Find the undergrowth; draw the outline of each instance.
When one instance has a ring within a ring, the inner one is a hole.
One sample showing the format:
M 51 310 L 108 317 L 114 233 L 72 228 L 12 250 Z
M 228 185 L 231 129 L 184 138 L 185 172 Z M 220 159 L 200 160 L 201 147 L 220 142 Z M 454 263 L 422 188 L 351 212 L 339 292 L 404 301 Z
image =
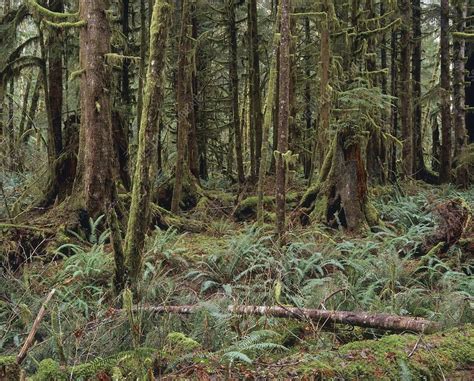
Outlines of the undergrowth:
M 50 307 L 50 312 L 37 334 L 37 340 L 28 357 L 26 369 L 30 372 L 36 371 L 41 360 L 51 358 L 65 364 L 77 364 L 138 347 L 162 348 L 165 373 L 189 361 L 196 361 L 197 351 L 204 365 L 209 358 L 218 359 L 222 364 L 252 363 L 262 356 L 280 356 L 282 352 L 298 348 L 308 350 L 331 348 L 338 343 L 379 336 L 380 332 L 365 330 L 348 331 L 341 328 L 331 333 L 324 333 L 310 322 L 295 322 L 269 318 L 237 318 L 228 314 L 225 307 L 232 304 L 283 305 L 314 308 L 384 312 L 430 318 L 450 327 L 472 322 L 474 284 L 472 280 L 472 262 L 467 262 L 460 246 L 454 245 L 445 256 L 417 257 L 417 249 L 424 236 L 435 229 L 436 219 L 432 212 L 435 200 L 459 197 L 472 207 L 474 201 L 472 192 L 461 193 L 449 188 L 439 189 L 437 194 L 418 192 L 403 194 L 392 189 L 377 195 L 374 201 L 384 224 L 362 237 L 351 237 L 321 226 L 293 230 L 288 238 L 289 244 L 282 249 L 275 243 L 272 229 L 242 224 L 237 232 L 234 223 L 221 219 L 211 224 L 207 235 L 155 230 L 146 244 L 143 279 L 140 289 L 146 305 L 199 305 L 199 312 L 190 316 L 157 315 L 140 309 L 133 314 L 113 314 L 111 309 L 120 305 L 122 298 L 114 296 L 112 289 L 113 261 L 106 234 L 92 229 L 91 237 L 58 247 L 53 262 L 43 263 L 41 258 L 35 258 L 15 273 L 2 266 L 0 289 L 0 353 L 15 354 L 24 340 L 44 296 L 53 287 L 58 291 Z M 184 349 L 176 352 L 171 351 L 170 340 L 177 340 Z

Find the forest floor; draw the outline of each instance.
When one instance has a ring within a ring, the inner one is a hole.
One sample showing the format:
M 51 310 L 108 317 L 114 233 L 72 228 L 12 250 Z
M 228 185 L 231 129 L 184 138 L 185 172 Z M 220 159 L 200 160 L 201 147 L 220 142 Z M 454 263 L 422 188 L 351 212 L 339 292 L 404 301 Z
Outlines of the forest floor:
M 399 187 L 386 186 L 372 189 L 371 198 L 383 222 L 375 229 L 356 235 L 319 225 L 291 226 L 286 247 L 281 248 L 274 239 L 271 212 L 266 226 L 255 227 L 252 212 L 237 221 L 229 214 L 237 211 L 233 205 L 220 209 L 209 204 L 186 214 L 187 219 L 199 222 L 200 232 L 155 229 L 147 240 L 140 305 L 133 309 L 128 298 L 117 299 L 112 291 L 113 259 L 107 231 L 101 231 L 99 221 L 91 221 L 91 233 L 87 239 L 66 229 L 52 233 L 47 227 L 0 225 L 1 248 L 0 317 L 0 355 L 0 380 L 15 379 L 19 371 L 13 356 L 17 355 L 45 297 L 52 288 L 57 289 L 21 370 L 35 380 L 131 380 L 158 377 L 165 379 L 372 379 L 413 380 L 422 378 L 468 380 L 474 376 L 474 324 L 473 313 L 474 225 L 472 217 L 467 218 L 458 237 L 451 239 L 449 230 L 445 235 L 449 244 L 435 245 L 427 252 L 422 249 L 432 236 L 449 227 L 450 220 L 442 212 L 450 202 L 471 212 L 474 205 L 474 190 L 459 191 L 451 187 L 428 187 L 412 181 Z M 227 312 L 229 304 L 271 306 L 275 305 L 350 311 L 363 311 L 421 317 L 441 323 L 441 331 L 432 335 L 387 332 L 341 325 L 323 326 L 312 321 L 250 316 L 238 317 Z M 153 314 L 147 306 L 196 305 L 195 313 L 185 316 L 173 314 Z M 21 237 L 36 237 L 27 250 Z M 14 257 L 23 247 L 23 261 L 15 262 Z

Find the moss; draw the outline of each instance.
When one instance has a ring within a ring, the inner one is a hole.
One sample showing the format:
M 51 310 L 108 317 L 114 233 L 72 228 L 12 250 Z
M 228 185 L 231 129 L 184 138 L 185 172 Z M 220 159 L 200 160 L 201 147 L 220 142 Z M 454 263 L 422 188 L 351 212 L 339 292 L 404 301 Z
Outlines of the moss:
M 0 380 L 16 381 L 20 379 L 21 371 L 19 366 L 17 365 L 15 356 L 0 356 Z
M 328 370 L 333 370 L 338 377 L 344 379 L 385 380 L 398 380 L 408 373 L 412 379 L 424 379 L 437 380 L 457 369 L 467 368 L 474 357 L 474 325 L 469 325 L 464 328 L 454 329 L 434 335 L 423 337 L 420 341 L 418 336 L 412 335 L 390 335 L 378 340 L 368 340 L 351 343 L 343 346 L 336 352 L 324 352 L 316 357 L 316 361 L 306 363 L 298 370 L 303 373 L 316 373 L 323 376 L 328 376 Z
M 247 220 L 255 217 L 257 214 L 258 196 L 251 196 L 241 201 L 234 213 L 234 217 L 239 221 Z M 275 199 L 273 196 L 263 196 L 263 206 L 267 206 L 273 203 Z
M 314 208 L 310 215 L 311 222 L 325 222 L 326 220 L 326 216 L 328 208 L 328 205 L 329 201 L 327 195 L 322 195 L 324 196 L 319 197 L 314 204 Z
M 35 381 L 58 381 L 67 380 L 67 373 L 65 369 L 61 369 L 59 363 L 52 359 L 45 359 L 40 362 L 38 370 L 32 379 Z
M 369 226 L 374 226 L 379 225 L 380 222 L 379 215 L 376 208 L 373 205 L 373 204 L 368 201 L 367 201 L 364 212 L 367 222 Z
M 144 379 L 153 365 L 155 350 L 148 348 L 139 348 L 135 350 L 123 352 L 117 355 L 106 358 L 102 358 L 98 357 L 90 362 L 82 364 L 76 366 L 62 367 L 55 361 L 51 359 L 46 359 L 41 362 L 38 370 L 31 380 L 36 381 L 59 381 L 71 379 L 78 380 L 95 380 L 100 374 L 100 379 L 108 379 L 112 376 L 112 379 Z
M 201 347 L 201 345 L 196 341 L 180 332 L 170 332 L 167 337 L 165 348 L 165 352 L 174 356 L 177 356 L 189 353 Z

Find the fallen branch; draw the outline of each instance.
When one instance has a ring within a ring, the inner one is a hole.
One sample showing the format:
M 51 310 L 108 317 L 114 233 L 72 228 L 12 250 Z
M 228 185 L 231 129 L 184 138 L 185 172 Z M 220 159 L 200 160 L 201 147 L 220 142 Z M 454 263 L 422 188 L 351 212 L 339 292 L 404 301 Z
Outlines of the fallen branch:
M 438 323 L 425 319 L 413 317 L 405 317 L 381 313 L 354 312 L 344 311 L 334 311 L 291 307 L 271 306 L 273 307 L 261 306 L 247 306 L 231 305 L 226 309 L 230 313 L 246 316 L 245 315 L 269 316 L 281 318 L 291 318 L 301 320 L 311 320 L 323 324 L 344 324 L 362 327 L 394 331 L 408 331 L 422 333 L 433 333 L 441 328 Z M 137 310 L 147 311 L 159 314 L 168 313 L 190 315 L 202 309 L 202 307 L 195 305 L 185 305 L 183 306 L 153 306 L 137 307 Z M 117 313 L 123 310 L 116 310 Z
M 46 306 L 50 301 L 56 291 L 55 289 L 52 289 L 41 307 L 34 322 L 31 330 L 18 355 L 16 359 L 17 364 L 20 365 L 26 357 L 28 351 L 33 343 L 34 338 L 36 333 L 43 318 L 46 312 Z

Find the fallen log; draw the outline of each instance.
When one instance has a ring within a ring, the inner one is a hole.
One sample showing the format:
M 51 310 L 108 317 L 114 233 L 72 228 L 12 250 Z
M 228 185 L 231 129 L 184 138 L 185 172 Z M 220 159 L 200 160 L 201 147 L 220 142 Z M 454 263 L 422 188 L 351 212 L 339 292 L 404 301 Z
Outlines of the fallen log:
M 268 316 L 282 318 L 289 318 L 301 320 L 310 320 L 315 321 L 323 325 L 328 324 L 344 324 L 368 328 L 372 328 L 399 332 L 406 331 L 421 333 L 432 333 L 437 331 L 442 327 L 438 323 L 425 319 L 414 317 L 405 317 L 381 313 L 356 312 L 344 311 L 334 311 L 292 307 L 274 306 L 260 306 L 230 305 L 226 310 L 230 313 L 243 316 Z M 161 314 L 167 313 L 189 315 L 202 310 L 202 307 L 198 305 L 185 305 L 181 306 L 145 306 L 135 308 L 138 310 Z M 121 313 L 124 310 L 114 310 Z

